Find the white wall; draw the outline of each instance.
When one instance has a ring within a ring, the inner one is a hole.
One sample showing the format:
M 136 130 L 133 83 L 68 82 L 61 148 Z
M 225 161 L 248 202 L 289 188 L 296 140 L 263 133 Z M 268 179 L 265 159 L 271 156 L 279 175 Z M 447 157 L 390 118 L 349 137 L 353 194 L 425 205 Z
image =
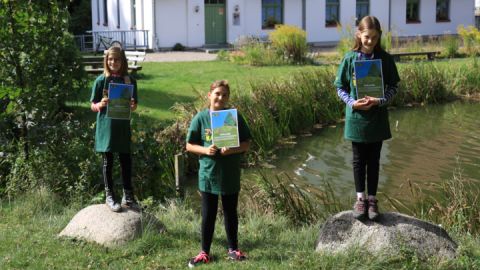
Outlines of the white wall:
M 203 0 L 137 0 L 137 30 L 149 30 L 149 43 L 153 49 L 171 47 L 177 42 L 189 47 L 199 47 L 205 44 L 205 17 Z M 436 22 L 435 14 L 436 0 L 420 0 L 420 17 L 421 23 L 406 24 L 406 0 L 370 0 L 370 14 L 378 18 L 384 31 L 389 31 L 389 1 L 392 5 L 390 23 L 391 31 L 400 36 L 433 35 L 443 34 L 447 32 L 456 33 L 457 25 L 474 25 L 474 4 L 480 5 L 480 0 L 450 0 L 450 22 Z M 226 0 L 227 42 L 232 43 L 241 35 L 267 36 L 271 30 L 262 30 L 261 0 Z M 306 21 L 307 41 L 314 43 L 332 43 L 338 41 L 341 36 L 336 27 L 325 27 L 325 0 L 306 0 Z M 92 30 L 129 30 L 131 26 L 130 0 L 120 0 L 121 8 L 120 16 L 121 20 L 120 28 L 117 28 L 117 0 L 108 1 L 108 13 L 109 17 L 108 26 L 103 26 L 103 0 L 92 0 Z M 302 0 L 284 0 L 284 23 L 302 28 Z M 340 19 L 343 26 L 349 25 L 354 31 L 356 0 L 340 0 Z M 236 5 L 238 5 L 240 14 L 240 25 L 233 25 L 233 13 Z M 100 5 L 100 19 L 98 19 L 97 6 Z M 199 12 L 193 11 L 196 4 L 200 7 Z
M 470 0 L 450 0 L 450 22 L 436 22 L 436 0 L 423 0 L 420 4 L 420 19 L 421 23 L 406 23 L 406 0 L 396 0 L 392 2 L 392 31 L 400 36 L 433 35 L 437 35 L 447 33 L 457 33 L 456 28 L 460 25 L 474 25 L 474 3 Z
M 296 27 L 302 28 L 302 0 L 284 0 L 284 24 L 293 25 L 298 26 Z M 259 12 L 261 16 L 261 11 L 259 11 Z

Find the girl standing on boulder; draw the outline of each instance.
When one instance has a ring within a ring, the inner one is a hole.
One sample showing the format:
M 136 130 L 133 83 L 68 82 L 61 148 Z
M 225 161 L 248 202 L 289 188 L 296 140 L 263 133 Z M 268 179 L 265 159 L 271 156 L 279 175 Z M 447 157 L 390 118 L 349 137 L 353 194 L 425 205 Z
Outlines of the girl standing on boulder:
M 226 110 L 230 92 L 228 82 L 223 80 L 212 82 L 208 95 L 209 108 L 200 112 L 193 118 L 187 134 L 186 150 L 199 156 L 199 189 L 201 193 L 202 209 L 201 240 L 201 252 L 190 260 L 187 265 L 191 268 L 201 264 L 208 263 L 211 259 L 209 252 L 213 237 L 218 204 L 218 197 L 221 196 L 224 215 L 224 223 L 227 236 L 228 246 L 227 258 L 236 261 L 244 260 L 246 256 L 238 249 L 238 218 L 237 207 L 240 188 L 240 159 L 243 153 L 249 150 L 251 134 L 242 116 L 238 113 L 238 126 L 240 146 L 235 148 L 217 148 L 212 142 L 210 111 Z
M 383 141 L 391 138 L 388 115 L 387 106 L 397 92 L 397 85 L 400 80 L 393 57 L 381 48 L 381 36 L 382 32 L 380 24 L 377 18 L 373 16 L 365 16 L 359 23 L 355 36 L 353 49 L 345 55 L 339 66 L 334 84 L 337 89 L 337 94 L 346 105 L 346 111 L 344 137 L 352 142 L 353 158 L 353 172 L 357 197 L 353 211 L 355 218 L 362 219 L 366 216 L 371 220 L 375 220 L 379 214 L 376 196 L 379 176 L 379 160 Z M 370 59 L 380 59 L 382 63 L 382 68 L 384 88 L 384 97 L 379 98 L 367 96 L 361 97 L 357 96 L 354 68 L 354 62 L 358 60 L 368 60 Z M 367 183 L 368 199 L 365 197 L 365 179 Z
M 136 81 L 128 75 L 128 63 L 124 51 L 118 47 L 111 47 L 107 52 L 104 58 L 104 73 L 97 77 L 92 88 L 91 100 L 91 110 L 97 113 L 96 123 L 95 144 L 96 151 L 102 153 L 103 163 L 102 170 L 106 196 L 106 203 L 110 210 L 117 212 L 121 211 L 121 207 L 115 197 L 113 185 L 112 173 L 114 153 L 118 154 L 121 170 L 123 186 L 123 192 L 122 205 L 129 207 L 138 207 L 133 194 L 133 187 L 131 181 L 131 169 L 132 165 L 131 152 L 131 129 L 129 120 L 117 119 L 108 118 L 106 114 L 109 100 L 108 95 L 108 88 L 110 83 L 132 84 L 134 86 L 130 106 L 131 111 L 136 110 L 138 101 L 137 96 L 137 85 Z

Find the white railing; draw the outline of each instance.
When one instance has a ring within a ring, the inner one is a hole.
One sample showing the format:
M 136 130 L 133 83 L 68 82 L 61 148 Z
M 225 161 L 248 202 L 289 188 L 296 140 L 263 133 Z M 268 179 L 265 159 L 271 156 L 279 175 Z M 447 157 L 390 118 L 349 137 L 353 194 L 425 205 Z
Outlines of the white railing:
M 123 49 L 128 50 L 133 50 L 142 49 L 144 50 L 149 48 L 148 35 L 148 30 L 119 30 L 115 31 L 91 31 L 91 34 L 83 35 L 76 35 L 75 40 L 81 51 L 100 51 L 108 48 L 112 42 L 116 41 L 121 43 Z

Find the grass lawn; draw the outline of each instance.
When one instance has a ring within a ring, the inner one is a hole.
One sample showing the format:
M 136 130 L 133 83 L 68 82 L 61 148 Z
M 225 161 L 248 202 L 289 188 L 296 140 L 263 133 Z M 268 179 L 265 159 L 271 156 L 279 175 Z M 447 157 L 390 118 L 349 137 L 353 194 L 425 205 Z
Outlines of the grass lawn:
M 256 67 L 244 66 L 222 61 L 208 61 L 204 62 L 148 62 L 142 63 L 143 68 L 138 74 L 138 86 L 139 106 L 137 112 L 141 117 L 151 119 L 155 121 L 173 120 L 176 117 L 170 109 L 176 102 L 192 102 L 198 98 L 195 88 L 201 92 L 206 94 L 209 89 L 210 82 L 220 79 L 227 79 L 230 83 L 232 91 L 253 82 L 266 79 L 269 80 L 289 76 L 293 72 L 306 69 L 321 68 L 314 66 L 284 66 Z M 86 93 L 82 94 L 82 100 L 89 100 L 90 94 L 90 89 L 86 89 Z M 81 107 L 88 107 L 88 102 L 82 102 Z M 93 84 L 94 79 L 92 76 L 91 80 Z
M 151 211 L 167 228 L 166 233 L 160 234 L 148 230 L 139 238 L 119 248 L 106 248 L 96 244 L 57 238 L 57 235 L 82 206 L 77 204 L 67 207 L 58 202 L 52 194 L 44 190 L 40 190 L 17 199 L 13 202 L 0 201 L 0 269 L 187 269 L 187 259 L 197 254 L 200 248 L 200 212 L 198 206 L 193 206 L 183 202 L 169 204 Z M 240 209 L 239 245 L 248 254 L 248 260 L 240 263 L 230 262 L 226 260 L 226 239 L 221 216 L 217 220 L 215 234 L 211 251 L 214 261 L 209 265 L 199 269 L 388 269 L 480 269 L 480 239 L 472 236 L 454 237 L 459 245 L 459 257 L 451 262 L 441 262 L 433 258 L 425 262 L 420 260 L 409 250 L 401 251 L 400 255 L 376 257 L 367 254 L 360 250 L 353 250 L 344 254 L 335 255 L 321 254 L 314 251 L 321 223 L 308 226 L 295 227 L 281 216 L 251 213 L 247 208 Z

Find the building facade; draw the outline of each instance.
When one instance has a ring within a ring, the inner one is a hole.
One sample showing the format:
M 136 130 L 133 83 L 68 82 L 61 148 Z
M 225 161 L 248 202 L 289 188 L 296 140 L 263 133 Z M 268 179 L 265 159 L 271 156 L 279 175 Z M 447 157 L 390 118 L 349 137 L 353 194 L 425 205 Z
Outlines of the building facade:
M 334 44 L 340 40 L 341 34 L 338 30 L 338 25 L 355 27 L 356 20 L 368 14 L 376 16 L 380 21 L 384 31 L 391 31 L 395 36 L 403 37 L 450 34 L 454 34 L 459 25 L 475 25 L 475 4 L 473 0 L 92 0 L 92 31 L 113 31 L 148 30 L 148 45 L 150 49 L 170 48 L 178 43 L 188 47 L 200 47 L 219 44 L 234 43 L 240 36 L 266 36 L 278 23 L 298 26 L 307 32 L 307 41 L 319 45 Z

